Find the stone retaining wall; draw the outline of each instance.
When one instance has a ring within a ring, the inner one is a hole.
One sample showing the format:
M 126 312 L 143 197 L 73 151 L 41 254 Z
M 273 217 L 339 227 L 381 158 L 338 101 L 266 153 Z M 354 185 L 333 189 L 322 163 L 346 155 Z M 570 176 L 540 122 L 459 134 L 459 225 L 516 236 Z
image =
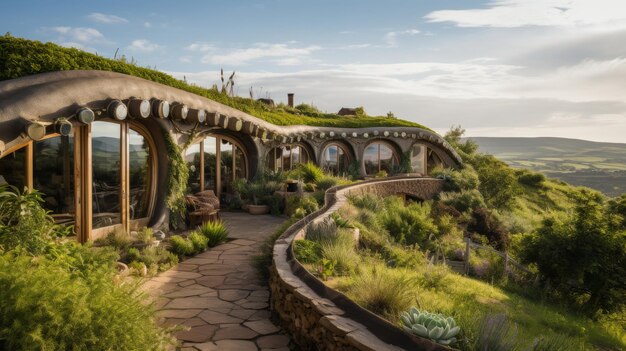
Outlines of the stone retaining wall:
M 292 225 L 275 243 L 273 254 L 273 265 L 270 276 L 271 308 L 274 315 L 278 317 L 282 326 L 290 333 L 294 342 L 303 350 L 358 350 L 362 351 L 407 350 L 451 350 L 446 347 L 412 335 L 354 303 L 344 295 L 328 287 L 305 269 L 294 257 L 291 244 L 295 240 L 304 236 L 304 231 L 310 223 L 322 220 L 342 206 L 347 200 L 347 195 L 359 195 L 371 193 L 381 196 L 406 194 L 423 199 L 429 199 L 442 190 L 443 181 L 430 178 L 400 178 L 370 181 L 344 187 L 331 189 L 327 192 L 324 207 Z

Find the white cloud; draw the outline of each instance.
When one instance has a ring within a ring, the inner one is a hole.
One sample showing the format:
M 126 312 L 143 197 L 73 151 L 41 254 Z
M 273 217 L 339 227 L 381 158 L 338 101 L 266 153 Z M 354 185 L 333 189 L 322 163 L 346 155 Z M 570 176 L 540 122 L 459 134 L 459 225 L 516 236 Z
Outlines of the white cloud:
M 106 42 L 105 38 L 103 34 L 97 30 L 93 28 L 76 27 L 62 26 L 56 26 L 58 27 L 44 28 L 45 31 L 56 33 L 60 35 L 59 42 L 74 42 L 83 43 Z
M 398 36 L 412 36 L 416 35 L 420 33 L 420 31 L 416 29 L 408 29 L 410 30 L 398 31 L 391 31 L 386 33 L 384 37 L 384 40 L 388 47 L 397 47 L 398 44 L 397 41 Z
M 150 53 L 162 47 L 161 46 L 144 39 L 136 39 L 138 40 L 133 40 L 129 46 L 128 47 L 129 50 L 146 53 Z
M 144 22 L 144 24 L 143 24 L 145 28 L 151 28 L 152 26 L 153 25 L 149 22 Z
M 295 47 L 289 43 L 279 43 L 275 44 L 265 43 L 257 43 L 254 47 L 243 49 L 239 49 L 233 50 L 225 54 L 208 54 L 203 57 L 202 62 L 206 63 L 219 65 L 223 64 L 236 65 L 243 65 L 253 61 L 268 59 L 279 65 L 295 65 L 310 61 L 310 55 L 314 52 L 321 49 L 319 46 Z
M 355 44 L 347 45 L 341 48 L 342 49 L 350 50 L 353 49 L 361 49 L 371 47 L 372 45 L 368 43 L 363 43 L 365 44 Z
M 130 22 L 126 19 L 118 16 L 94 12 L 88 15 L 87 18 L 95 22 L 107 24 L 124 23 Z
M 194 42 L 186 47 L 185 49 L 189 51 L 198 52 L 206 52 L 215 50 L 215 47 L 211 44 L 204 42 Z
M 487 3 L 487 8 L 456 10 L 442 10 L 431 12 L 424 17 L 431 22 L 451 22 L 460 27 L 494 27 L 511 28 L 527 26 L 550 26 L 611 25 L 626 19 L 626 13 L 623 0 L 497 0 Z
M 181 63 L 190 63 L 192 62 L 192 58 L 189 56 L 182 56 L 178 58 Z

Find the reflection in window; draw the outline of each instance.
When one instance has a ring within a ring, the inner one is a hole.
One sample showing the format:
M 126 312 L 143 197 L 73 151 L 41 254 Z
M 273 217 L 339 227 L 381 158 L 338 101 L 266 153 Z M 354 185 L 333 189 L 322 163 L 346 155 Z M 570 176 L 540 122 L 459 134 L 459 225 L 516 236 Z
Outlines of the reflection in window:
M 391 147 L 381 142 L 374 142 L 365 149 L 363 158 L 364 160 L 365 170 L 367 175 L 374 175 L 380 171 L 384 171 L 389 174 L 393 171 L 394 167 L 398 165 L 397 157 Z
M 131 129 L 128 134 L 129 144 L 129 186 L 130 192 L 129 196 L 130 214 L 130 219 L 144 218 L 148 216 L 149 198 L 149 187 L 151 182 L 152 166 L 151 154 L 147 140 L 139 133 Z
M 418 144 L 414 144 L 411 148 L 411 168 L 413 173 L 418 173 L 423 174 L 425 173 L 424 166 L 424 152 L 425 146 Z
M 228 193 L 232 192 L 232 181 L 234 180 L 233 165 L 233 145 L 229 142 L 223 139 L 222 138 L 220 151 L 221 153 L 220 171 L 221 181 L 221 189 L 222 193 Z
M 43 193 L 43 207 L 50 212 L 56 223 L 60 224 L 71 225 L 75 224 L 74 191 L 74 138 L 69 136 L 58 136 L 40 141 L 34 142 L 33 159 L 33 187 Z
M 437 153 L 433 150 L 429 148 L 427 148 L 427 170 L 429 175 L 433 169 L 439 166 L 443 166 L 443 162 Z
M 273 171 L 287 171 L 294 168 L 301 163 L 306 163 L 309 161 L 309 157 L 308 153 L 304 147 L 299 145 L 286 145 L 271 149 L 267 155 L 266 164 L 267 169 Z
M 120 140 L 121 126 L 115 123 L 101 122 L 92 122 L 92 159 L 93 187 L 92 191 L 93 201 L 93 228 L 99 228 L 121 223 L 120 208 L 121 181 L 120 176 L 120 158 L 121 154 L 120 145 Z
M 195 193 L 199 192 L 201 187 L 200 172 L 200 159 L 201 155 L 200 150 L 200 144 L 195 144 L 188 147 L 185 152 L 185 161 L 189 170 L 188 185 L 187 193 Z
M 213 190 L 215 193 L 216 187 L 217 165 L 217 139 L 214 137 L 208 137 L 203 141 L 204 155 L 204 190 Z
M 23 147 L 5 156 L 0 159 L 0 185 L 7 184 L 15 186 L 21 191 L 26 185 L 26 147 Z
M 322 168 L 334 175 L 342 175 L 347 173 L 348 169 L 349 161 L 349 157 L 342 147 L 337 144 L 329 144 L 324 150 L 322 154 L 322 158 L 321 162 Z

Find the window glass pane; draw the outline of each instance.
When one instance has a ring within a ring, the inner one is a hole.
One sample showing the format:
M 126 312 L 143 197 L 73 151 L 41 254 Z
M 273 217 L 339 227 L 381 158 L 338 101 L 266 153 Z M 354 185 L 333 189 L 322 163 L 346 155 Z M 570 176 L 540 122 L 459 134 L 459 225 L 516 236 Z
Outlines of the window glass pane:
M 287 171 L 291 169 L 291 150 L 289 146 L 284 146 L 282 149 L 282 162 L 283 170 Z
M 221 175 L 221 189 L 222 193 L 232 193 L 233 169 L 233 145 L 229 142 L 227 140 L 221 139 L 221 163 L 220 167 Z
M 367 175 L 372 175 L 376 174 L 379 170 L 378 159 L 378 149 L 379 143 L 375 143 L 370 145 L 365 149 L 363 158 L 364 160 L 365 170 Z
M 427 148 L 427 167 L 428 175 L 435 167 L 443 165 L 443 163 L 440 157 L 432 150 Z
M 200 191 L 200 143 L 189 146 L 185 152 L 185 161 L 189 170 L 189 174 L 188 183 L 187 193 L 195 194 Z
M 424 174 L 424 146 L 419 144 L 414 144 L 411 149 L 411 164 L 412 172 Z
M 121 188 L 120 173 L 120 125 L 115 123 L 101 122 L 92 122 L 92 150 L 93 184 L 92 194 L 93 198 L 93 228 L 98 228 L 121 223 L 120 208 L 120 192 Z
M 207 137 L 204 141 L 204 190 L 212 190 L 216 193 L 216 189 L 215 185 L 216 183 L 217 165 L 217 139 L 214 137 Z
M 301 152 L 301 147 L 299 146 L 293 146 L 291 149 L 292 163 L 292 167 L 294 167 L 301 162 L 300 158 Z
M 236 165 L 235 172 L 235 179 L 246 178 L 247 176 L 245 158 L 244 154 L 242 149 L 238 147 L 234 147 L 235 151 L 235 167 Z
M 343 175 L 347 173 L 348 166 L 349 160 L 348 162 L 348 157 L 345 153 L 343 149 L 339 147 L 337 147 L 337 175 Z
M 5 156 L 0 159 L 0 185 L 5 184 L 16 186 L 21 192 L 26 184 L 26 170 L 25 166 L 26 158 L 26 147 L 19 149 L 12 153 Z
M 131 129 L 128 134 L 129 144 L 129 186 L 130 192 L 129 197 L 130 215 L 130 219 L 144 218 L 148 216 L 150 190 L 152 171 L 152 157 L 148 142 L 141 134 Z
M 336 175 L 338 170 L 337 167 L 337 153 L 339 148 L 334 145 L 330 145 L 325 148 L 323 153 L 322 160 L 322 164 L 324 169 L 333 174 Z
M 380 150 L 380 170 L 385 170 L 388 174 L 392 173 L 393 167 L 396 164 L 393 151 L 390 147 L 386 145 L 381 143 L 379 144 Z
M 58 224 L 75 225 L 74 192 L 74 179 L 73 175 L 74 165 L 74 138 L 69 136 L 58 136 L 34 143 L 33 158 L 33 182 L 34 188 L 42 192 L 44 202 L 43 207 L 50 211 L 52 216 Z

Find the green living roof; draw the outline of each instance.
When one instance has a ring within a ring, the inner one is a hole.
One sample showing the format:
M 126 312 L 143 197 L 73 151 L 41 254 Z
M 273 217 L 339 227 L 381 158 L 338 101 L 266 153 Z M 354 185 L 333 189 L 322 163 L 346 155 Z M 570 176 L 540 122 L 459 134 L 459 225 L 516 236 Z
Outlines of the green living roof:
M 379 116 L 375 117 L 362 115 L 349 117 L 321 112 L 313 107 L 304 104 L 291 108 L 282 104 L 272 107 L 252 99 L 240 97 L 231 97 L 216 90 L 203 88 L 196 85 L 189 84 L 157 70 L 142 67 L 120 60 L 109 59 L 73 48 L 67 48 L 51 43 L 45 43 L 19 38 L 7 34 L 0 37 L 0 81 L 46 72 L 69 70 L 98 70 L 111 71 L 131 75 L 190 92 L 210 99 L 242 111 L 276 125 L 302 125 L 336 127 L 357 128 L 380 126 L 406 126 L 430 129 L 416 123 L 400 119 Z

